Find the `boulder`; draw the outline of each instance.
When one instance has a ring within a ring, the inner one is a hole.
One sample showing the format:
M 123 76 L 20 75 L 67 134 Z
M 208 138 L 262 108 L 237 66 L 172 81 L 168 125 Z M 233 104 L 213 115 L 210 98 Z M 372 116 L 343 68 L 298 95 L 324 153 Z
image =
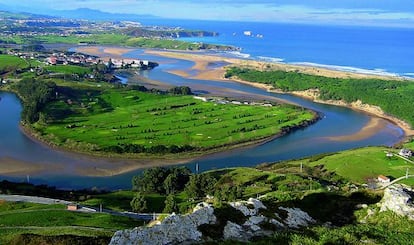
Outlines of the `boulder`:
M 297 229 L 297 228 L 309 226 L 311 224 L 316 222 L 309 214 L 305 212 L 298 208 L 289 208 L 279 207 L 280 210 L 282 210 L 286 211 L 288 216 L 284 222 L 289 228 L 293 228 Z
M 381 205 L 380 212 L 389 210 L 399 215 L 406 216 L 410 219 L 414 221 L 414 202 L 413 204 L 414 191 L 410 188 L 406 186 L 402 185 L 396 185 L 388 187 L 384 191 L 384 195 L 381 201 Z
M 244 235 L 243 236 L 244 232 L 243 227 L 230 221 L 228 221 L 223 231 L 223 237 L 225 240 L 230 239 L 239 240 L 243 239 Z

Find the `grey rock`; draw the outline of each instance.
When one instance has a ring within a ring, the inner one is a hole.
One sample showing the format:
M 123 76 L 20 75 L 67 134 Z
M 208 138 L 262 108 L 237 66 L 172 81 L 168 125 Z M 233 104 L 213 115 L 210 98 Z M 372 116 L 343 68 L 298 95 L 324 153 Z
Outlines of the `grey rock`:
M 413 204 L 414 191 L 410 188 L 406 186 L 402 185 L 395 185 L 389 187 L 384 190 L 384 195 L 381 201 L 380 212 L 386 211 L 388 210 L 392 211 L 397 214 L 403 216 L 407 216 L 409 219 L 414 220 L 414 202 Z

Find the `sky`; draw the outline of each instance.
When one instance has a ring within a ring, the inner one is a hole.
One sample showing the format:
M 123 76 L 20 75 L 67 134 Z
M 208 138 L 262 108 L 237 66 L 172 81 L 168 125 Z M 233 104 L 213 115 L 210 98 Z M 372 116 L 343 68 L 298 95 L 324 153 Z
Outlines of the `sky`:
M 149 14 L 162 17 L 184 19 L 223 20 L 271 22 L 281 22 L 319 24 L 323 23 L 332 24 L 389 26 L 414 27 L 414 0 L 253 0 L 177 0 L 173 1 L 165 0 L 20 0 L 13 4 L 8 0 L 0 0 L 1 4 L 13 5 L 24 8 L 44 8 L 60 10 L 65 10 L 81 8 L 90 8 L 113 13 L 126 13 L 144 15 Z

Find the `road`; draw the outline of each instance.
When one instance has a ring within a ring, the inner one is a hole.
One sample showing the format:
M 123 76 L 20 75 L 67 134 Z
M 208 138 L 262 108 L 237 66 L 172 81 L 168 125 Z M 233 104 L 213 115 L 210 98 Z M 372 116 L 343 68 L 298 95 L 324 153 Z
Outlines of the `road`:
M 120 212 L 108 209 L 104 209 L 100 210 L 99 208 L 91 207 L 87 206 L 79 205 L 80 207 L 78 211 L 81 212 L 88 212 L 92 213 L 99 212 L 106 213 L 111 215 L 128 217 L 133 219 L 149 221 L 157 218 L 162 215 L 168 215 L 170 214 L 148 213 L 142 213 L 124 212 Z M 14 195 L 4 195 L 0 194 L 0 200 L 4 200 L 10 202 L 25 202 L 51 205 L 52 204 L 61 204 L 68 205 L 74 202 L 63 200 L 50 198 L 38 197 L 34 196 Z
M 409 176 L 403 175 L 405 176 L 402 176 L 385 185 L 380 188 L 380 190 L 382 190 L 398 182 L 407 178 L 413 178 L 414 176 L 414 175 L 407 175 Z
M 4 195 L 0 194 L 0 200 L 4 200 L 10 202 L 25 202 L 43 204 L 64 204 L 66 205 L 71 203 L 73 202 L 57 199 L 48 198 L 31 196 L 15 195 Z

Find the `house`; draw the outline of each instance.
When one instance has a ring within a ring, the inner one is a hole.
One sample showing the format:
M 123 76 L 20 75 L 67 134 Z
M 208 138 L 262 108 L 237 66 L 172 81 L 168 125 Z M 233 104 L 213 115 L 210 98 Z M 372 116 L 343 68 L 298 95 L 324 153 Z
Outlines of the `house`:
M 407 149 L 403 149 L 405 148 L 402 149 L 399 151 L 399 155 L 405 157 L 411 157 L 413 154 L 411 150 Z
M 387 177 L 383 175 L 379 175 L 377 178 L 378 182 L 383 183 L 390 183 L 390 179 Z
M 77 211 L 79 208 L 80 207 L 76 204 L 72 203 L 67 205 L 67 210 L 70 211 Z

